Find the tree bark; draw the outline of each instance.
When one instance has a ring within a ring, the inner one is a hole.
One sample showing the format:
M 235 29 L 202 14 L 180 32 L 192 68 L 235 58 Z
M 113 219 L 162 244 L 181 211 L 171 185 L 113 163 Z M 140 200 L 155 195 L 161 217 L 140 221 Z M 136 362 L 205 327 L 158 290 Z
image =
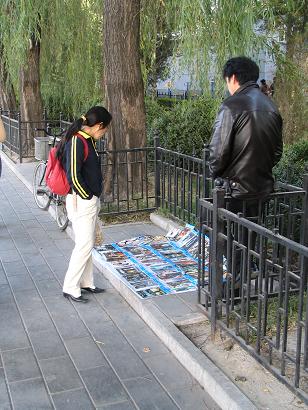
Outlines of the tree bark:
M 104 79 L 105 99 L 107 107 L 113 116 L 113 120 L 108 135 L 107 150 L 116 150 L 145 147 L 146 137 L 144 90 L 140 61 L 140 0 L 104 0 Z M 104 192 L 107 196 L 111 191 L 111 179 L 116 178 L 118 182 L 118 190 L 127 192 L 127 178 L 130 182 L 131 190 L 140 188 L 141 178 L 142 154 L 137 158 L 131 154 L 127 155 L 117 155 L 117 160 L 113 157 L 116 162 L 113 172 L 109 171 L 105 177 Z M 137 159 L 140 163 L 127 166 L 122 163 L 127 161 L 133 162 Z
M 26 64 L 20 69 L 20 99 L 21 117 L 22 121 L 36 121 L 38 122 L 42 120 L 43 112 L 43 107 L 40 86 L 40 41 L 31 39 L 28 52 Z
M 30 46 L 28 50 L 27 57 L 25 64 L 20 70 L 20 105 L 21 121 L 27 123 L 22 125 L 21 133 L 22 155 L 25 157 L 31 157 L 34 153 L 34 131 L 35 127 L 42 128 L 43 110 L 43 106 L 40 87 L 40 44 L 39 40 L 32 38 L 30 41 Z
M 0 42 L 0 107 L 5 110 L 9 110 L 14 111 L 17 109 L 17 104 L 15 92 L 11 83 L 9 75 L 7 71 L 6 64 L 3 58 L 3 46 Z

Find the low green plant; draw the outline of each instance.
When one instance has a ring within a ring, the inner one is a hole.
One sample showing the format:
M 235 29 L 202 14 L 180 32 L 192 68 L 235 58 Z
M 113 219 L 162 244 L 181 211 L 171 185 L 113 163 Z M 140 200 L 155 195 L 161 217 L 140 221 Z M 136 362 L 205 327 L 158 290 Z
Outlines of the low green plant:
M 306 168 L 308 164 L 308 138 L 303 138 L 292 144 L 284 146 L 284 150 L 283 155 L 280 161 L 274 169 L 274 174 L 277 180 L 301 187 L 303 182 L 303 175 L 308 172 Z
M 157 100 L 146 99 L 148 145 L 152 145 L 154 136 L 159 135 L 161 146 L 176 151 L 190 155 L 194 153 L 197 156 L 201 156 L 202 150 L 205 144 L 209 142 L 211 135 L 213 123 L 217 112 L 219 101 L 209 96 L 203 96 L 194 100 L 185 100 L 177 102 L 171 107 L 162 106 Z

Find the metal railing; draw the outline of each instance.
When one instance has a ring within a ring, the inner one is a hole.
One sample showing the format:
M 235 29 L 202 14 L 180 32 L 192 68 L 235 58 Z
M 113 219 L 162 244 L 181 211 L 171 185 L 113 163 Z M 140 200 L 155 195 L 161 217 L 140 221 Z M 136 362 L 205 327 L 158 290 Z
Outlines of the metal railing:
M 173 216 L 190 223 L 197 223 L 199 208 L 199 198 L 210 197 L 212 186 L 212 181 L 209 174 L 208 161 L 208 150 L 204 147 L 201 159 L 193 155 L 191 156 L 166 149 L 160 146 L 159 139 L 157 136 L 154 140 L 156 170 L 155 175 L 156 207 L 166 211 Z
M 307 403 L 308 399 L 307 379 L 308 375 L 308 287 L 308 174 L 304 179 L 304 189 L 274 193 L 265 202 L 260 202 L 254 217 L 248 217 L 244 210 L 248 208 L 244 203 L 243 211 L 236 214 L 227 209 L 232 207 L 232 199 L 227 198 L 223 189 L 213 189 L 213 200 L 200 199 L 199 272 L 198 293 L 200 306 L 211 321 L 212 331 L 214 335 L 218 327 L 224 330 L 252 355 Z M 289 234 L 294 240 L 288 238 L 283 234 Z
M 20 111 L 5 111 L 0 109 L 0 113 L 6 133 L 6 140 L 2 143 L 2 148 L 10 157 L 15 162 L 21 162 L 25 159 L 34 159 L 34 138 L 41 135 L 38 131 L 35 131 L 35 128 L 59 128 L 59 120 L 47 120 L 45 111 L 44 109 L 43 120 L 35 122 L 36 121 L 21 121 Z
M 101 214 L 124 214 L 143 211 L 149 211 L 154 210 L 156 206 L 155 197 L 155 175 L 154 148 L 138 148 L 134 149 L 129 149 L 113 151 L 102 151 L 100 155 L 103 180 L 103 192 L 101 198 Z

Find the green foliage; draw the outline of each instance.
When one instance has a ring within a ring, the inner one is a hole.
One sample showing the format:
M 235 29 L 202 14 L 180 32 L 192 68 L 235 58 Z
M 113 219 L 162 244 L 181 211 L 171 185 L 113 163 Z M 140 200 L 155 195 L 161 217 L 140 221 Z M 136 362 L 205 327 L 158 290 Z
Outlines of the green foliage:
M 170 68 L 169 64 L 169 57 L 172 56 L 175 43 L 174 38 L 174 20 L 167 18 L 165 3 L 161 0 L 141 0 L 140 21 L 140 38 L 141 64 L 145 88 L 151 87 L 155 87 L 158 79 L 166 79 L 169 73 Z
M 153 137 L 156 135 L 160 136 L 161 145 L 166 148 L 188 154 L 191 154 L 195 151 L 196 156 L 200 155 L 205 143 L 209 142 L 211 135 L 212 127 L 217 111 L 219 101 L 208 96 L 204 96 L 196 100 L 186 100 L 178 102 L 172 107 L 162 107 L 157 100 L 147 99 L 146 104 L 148 140 L 149 145 L 153 143 Z
M 258 56 L 258 51 L 266 44 L 266 37 L 261 32 L 257 33 L 255 29 L 260 17 L 271 21 L 271 12 L 269 8 L 263 9 L 263 2 L 252 0 L 221 0 L 217 1 L 209 0 L 170 0 L 165 3 L 167 12 L 171 19 L 175 16 L 177 25 L 177 50 L 176 55 L 180 55 L 182 64 L 193 76 L 195 82 L 208 92 L 209 86 L 209 77 L 214 77 L 219 92 L 223 94 L 223 82 L 221 74 L 222 67 L 226 60 L 232 56 L 239 55 Z
M 301 187 L 303 180 L 303 176 L 305 172 L 308 173 L 308 170 L 305 171 L 305 167 L 308 163 L 308 138 L 304 138 L 294 143 L 286 146 L 285 145 L 283 155 L 280 161 L 274 169 L 274 174 L 277 180 Z

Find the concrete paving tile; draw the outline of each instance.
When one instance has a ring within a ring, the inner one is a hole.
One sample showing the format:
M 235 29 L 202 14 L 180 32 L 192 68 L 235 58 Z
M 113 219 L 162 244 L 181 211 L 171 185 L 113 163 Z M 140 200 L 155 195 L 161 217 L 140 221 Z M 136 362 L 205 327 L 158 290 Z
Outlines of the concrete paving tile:
M 168 297 L 166 297 L 156 298 L 154 302 L 165 315 L 171 318 L 173 317 L 177 317 L 185 315 L 192 312 L 192 309 L 186 304 L 181 300 L 177 298 L 177 295 L 168 295 Z
M 142 378 L 128 380 L 124 383 L 130 394 L 141 410 L 166 410 L 177 409 L 179 408 L 168 395 L 164 390 L 153 377 L 148 377 Z
M 135 377 L 145 377 L 150 375 L 149 369 L 145 366 L 144 362 L 140 359 L 131 346 L 127 343 L 123 343 L 122 345 L 108 345 L 110 346 L 101 345 L 101 348 L 117 373 L 118 377 L 123 380 Z
M 35 217 L 32 212 L 26 212 L 22 213 L 19 213 L 18 216 L 19 220 L 25 222 L 23 221 L 27 221 L 31 220 L 31 221 L 35 220 Z
M 61 255 L 63 255 L 63 253 L 57 246 L 50 242 L 46 244 L 40 244 L 39 243 L 38 248 L 40 252 L 47 261 L 49 257 L 58 259 L 58 261 L 61 260 Z
M 95 340 L 102 343 L 104 347 L 107 346 L 107 347 L 111 347 L 113 346 L 114 348 L 119 350 L 119 349 L 123 348 L 123 346 L 128 344 L 127 340 L 126 339 L 121 333 L 117 327 L 114 323 L 110 321 L 111 322 L 106 322 L 102 323 L 100 327 L 96 329 L 93 333 Z
M 11 303 L 1 305 L 0 326 L 1 331 L 0 334 L 0 351 L 9 350 L 13 349 L 29 347 L 29 342 L 23 326 L 15 304 Z
M 13 382 L 33 378 L 41 377 L 41 374 L 31 348 L 21 349 L 4 352 L 2 354 L 5 371 L 9 382 Z
M 22 275 L 9 276 L 8 279 L 11 286 L 14 292 L 33 290 L 35 289 L 35 285 L 28 273 L 26 273 Z
M 192 377 L 186 370 L 175 358 L 171 353 L 162 355 L 143 359 L 147 365 L 164 386 L 167 390 L 175 389 L 183 387 L 191 387 L 197 383 Z
M 59 255 L 54 253 L 52 256 L 46 256 L 46 260 L 48 264 L 53 271 L 57 271 L 66 272 L 66 271 L 68 267 L 68 262 L 63 260 L 63 258 L 61 257 L 59 257 Z
M 0 304 L 6 303 L 14 303 L 14 299 L 10 288 L 8 284 L 0 284 Z M 1 277 L 1 272 L 0 274 L 0 279 Z
M 36 251 L 37 252 L 25 253 L 23 254 L 23 258 L 25 265 L 30 267 L 31 266 L 44 264 L 46 263 L 43 257 Z
M 70 313 L 69 316 L 65 316 L 65 313 L 59 314 L 55 314 L 53 311 L 51 314 L 53 319 L 55 322 L 58 331 L 63 339 L 69 339 L 90 336 L 88 331 L 81 320 L 76 313 Z M 69 305 L 70 303 L 68 300 L 67 302 Z
M 44 331 L 40 331 L 30 332 L 29 335 L 34 350 L 39 360 L 43 359 L 47 359 L 54 358 L 66 355 L 67 353 L 63 343 L 59 336 L 55 328 L 51 328 Z
M 41 265 L 30 266 L 28 269 L 31 275 L 35 282 L 40 281 L 54 279 L 54 277 L 53 273 L 49 267 L 45 264 Z
M 136 331 L 135 334 L 131 334 L 127 335 L 127 338 L 137 352 L 141 357 L 147 358 L 152 356 L 166 354 L 170 353 L 166 347 L 156 335 L 149 329 L 145 329 L 141 331 Z
M 81 375 L 89 391 L 92 398 L 97 406 L 100 406 L 106 404 L 110 404 L 116 402 L 124 401 L 128 399 L 126 393 L 119 380 L 114 373 L 111 368 L 104 366 L 91 369 L 81 371 Z
M 220 408 L 206 392 L 199 385 L 195 385 L 191 387 L 183 387 L 177 390 L 169 392 L 172 397 L 176 402 L 180 406 L 181 410 L 191 410 L 193 405 L 194 410 L 220 410 Z
M 38 287 L 39 291 L 42 296 L 50 296 L 62 294 L 62 288 L 61 286 L 56 279 L 49 279 L 45 280 L 41 280 L 36 282 L 36 286 Z
M 1 268 L 0 273 L 0 286 L 3 285 L 7 285 L 8 281 L 7 283 L 7 280 L 6 276 L 3 270 Z
M 23 310 L 22 312 L 22 316 L 26 327 L 28 332 L 31 332 L 48 330 L 53 327 L 53 324 L 51 319 L 45 307 L 42 305 L 43 306 L 38 306 L 34 309 L 32 309 L 32 311 L 27 310 Z
M 30 311 L 35 308 L 43 306 L 43 305 L 42 301 L 36 289 L 30 289 L 32 290 L 27 290 L 20 292 L 16 292 L 15 295 L 16 300 L 19 308 L 22 311 L 30 310 Z
M 110 321 L 110 318 L 101 306 L 97 302 L 94 296 L 88 293 L 84 292 L 83 295 L 89 299 L 89 303 L 83 304 L 75 304 L 75 307 L 83 321 L 87 324 L 89 328 L 95 330 L 101 323 L 106 321 Z
M 0 396 L 1 410 L 11 410 L 11 408 L 9 396 L 7 389 L 4 372 L 4 369 L 0 367 Z
M 179 299 L 183 300 L 189 306 L 191 310 L 195 312 L 199 312 L 200 311 L 197 306 L 198 300 L 198 293 L 197 291 L 194 291 L 190 292 L 184 292 L 177 295 Z
M 26 228 L 28 229 L 39 228 L 40 226 L 39 222 L 35 219 L 30 220 L 22 221 L 22 225 Z M 33 218 L 35 218 L 35 215 L 33 215 Z
M 111 309 L 118 309 L 125 310 L 130 307 L 129 306 L 129 305 L 125 300 L 114 288 L 110 288 L 105 292 L 101 294 L 99 294 L 95 296 L 101 305 L 108 311 Z
M 9 262 L 20 261 L 21 259 L 19 252 L 15 249 L 10 249 L 12 250 L 0 250 L 0 259 L 2 262 L 3 263 Z
M 93 339 L 89 337 L 83 338 L 77 338 L 65 341 L 65 344 L 68 350 L 77 369 L 82 370 L 100 366 L 108 366 L 108 364 L 102 353 Z
M 43 381 L 40 377 L 39 379 L 35 379 L 12 383 L 10 383 L 10 389 L 14 406 L 14 410 L 32 410 L 36 409 L 45 410 L 54 409 L 51 403 Z
M 130 401 L 123 401 L 125 402 L 120 402 L 111 404 L 109 405 L 96 407 L 97 410 L 132 410 L 136 409 L 136 406 Z
M 67 234 L 64 232 L 58 229 L 54 231 L 49 230 L 47 233 L 49 237 L 53 240 L 58 240 L 56 241 L 63 239 L 67 239 Z
M 147 325 L 133 309 L 130 307 L 124 310 L 120 309 L 112 310 L 107 310 L 111 317 L 111 318 L 125 335 L 131 334 L 135 334 L 136 330 L 141 331 L 147 328 Z
M 89 410 L 94 409 L 93 403 L 91 401 L 85 389 L 80 389 L 78 390 L 69 391 L 53 394 L 52 396 L 55 406 L 57 410 Z
M 36 253 L 38 254 L 37 246 L 32 240 L 28 242 L 20 241 L 21 242 L 16 242 L 16 245 L 19 251 L 22 255 L 23 257 L 25 254 L 32 253 Z
M 4 237 L 5 240 L 1 240 L 1 251 L 11 250 L 15 250 L 16 248 L 15 244 L 12 240 L 7 237 Z M 2 227 L 1 225 L 1 229 L 2 231 Z
M 62 252 L 68 253 L 72 252 L 73 249 L 75 245 L 73 241 L 72 241 L 67 238 L 63 239 L 60 239 L 56 241 L 56 245 L 58 249 Z
M 51 393 L 54 393 L 77 388 L 82 387 L 82 383 L 77 372 L 76 371 L 70 358 L 67 355 L 66 357 L 56 358 L 44 360 L 40 360 L 40 365 L 47 384 L 49 389 Z

